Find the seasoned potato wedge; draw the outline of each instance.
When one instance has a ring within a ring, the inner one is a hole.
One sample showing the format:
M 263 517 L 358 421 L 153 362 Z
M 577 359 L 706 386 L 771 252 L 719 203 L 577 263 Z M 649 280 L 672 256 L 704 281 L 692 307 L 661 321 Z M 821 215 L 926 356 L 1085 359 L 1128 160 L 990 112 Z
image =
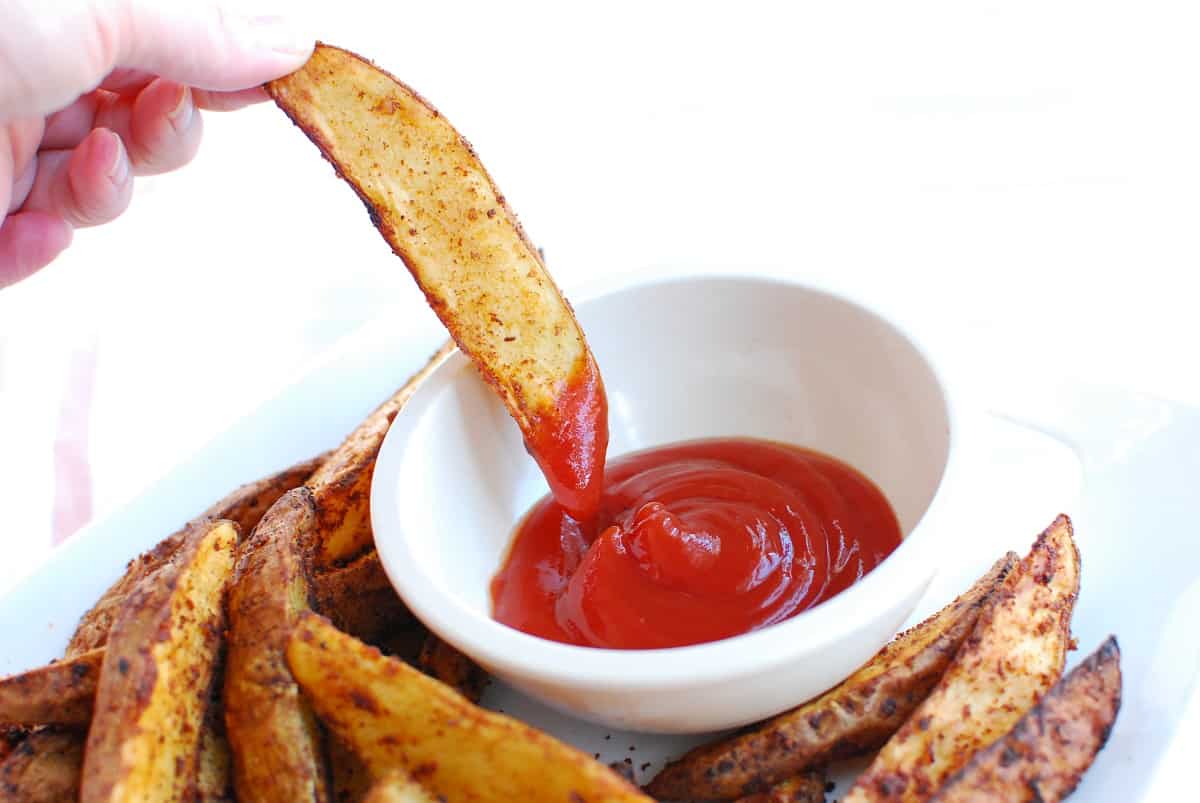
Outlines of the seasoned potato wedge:
M 90 722 L 101 663 L 105 652 L 104 647 L 19 674 L 0 679 L 0 725 L 84 725 Z
M 1121 699 L 1120 653 L 1115 638 L 1110 637 L 1101 647 L 1069 673 L 1004 737 L 974 755 L 964 768 L 949 778 L 932 800 L 938 803 L 1017 803 L 1021 801 L 1056 803 L 1071 793 L 1106 741 L 1119 711 Z
M 822 770 L 808 770 L 772 786 L 769 790 L 740 798 L 737 803 L 824 803 L 825 799 L 826 776 Z
M 1060 677 L 1070 643 L 1070 621 L 1079 585 L 1079 559 L 1069 519 L 1061 515 L 1037 540 L 1032 549 L 989 602 L 976 625 L 936 687 L 880 752 L 844 798 L 845 803 L 868 801 L 921 801 L 933 794 L 946 778 L 964 766 L 974 753 L 1007 733 Z
M 78 800 L 85 736 L 81 731 L 46 728 L 32 732 L 8 755 L 0 766 L 0 799 L 14 803 L 59 803 Z
M 363 803 L 440 803 L 441 799 L 434 796 L 426 790 L 406 772 L 394 770 L 387 774 L 372 786 Z
M 241 803 L 325 801 L 329 800 L 322 734 L 314 717 L 287 668 L 284 653 L 292 628 L 302 613 L 308 610 L 310 590 L 304 567 L 304 552 L 312 540 L 316 519 L 310 490 L 302 487 L 284 494 L 263 518 L 251 536 L 239 546 L 235 576 L 229 597 L 229 627 L 224 688 L 226 732 L 234 754 L 235 790 Z
M 369 509 L 370 486 L 378 451 L 394 418 L 421 384 L 454 350 L 454 343 L 447 343 L 437 351 L 419 371 L 407 380 L 401 388 L 370 414 L 320 466 L 306 483 L 312 493 L 317 519 L 316 530 L 321 535 L 313 557 L 317 570 L 347 564 L 373 548 Z
M 974 628 L 983 607 L 1019 559 L 1012 552 L 1000 560 L 967 591 L 930 618 L 896 637 L 865 665 L 834 688 L 811 701 L 726 740 L 696 748 L 665 767 L 646 788 L 660 799 L 732 799 L 764 790 L 808 768 L 869 751 L 882 745 L 901 725 L 938 682 L 961 645 Z
M 346 566 L 316 571 L 311 577 L 315 610 L 331 619 L 340 630 L 376 646 L 386 634 L 414 624 L 416 620 L 399 597 L 384 571 L 377 553 L 373 549 Z M 365 522 L 367 536 L 371 538 L 369 522 Z
M 105 645 L 114 618 L 126 594 L 146 576 L 159 568 L 173 554 L 193 525 L 227 518 L 237 524 L 242 534 L 249 534 L 266 510 L 285 492 L 301 485 L 324 460 L 325 454 L 302 462 L 268 477 L 240 486 L 180 530 L 164 539 L 152 549 L 134 558 L 128 565 L 125 572 L 82 617 L 66 651 L 68 658 Z
M 453 688 L 473 703 L 478 703 L 488 680 L 488 674 L 473 661 L 454 647 L 431 633 L 426 639 L 417 660 L 418 667 L 427 674 Z
M 92 722 L 87 738 L 80 793 L 80 801 L 181 800 L 193 781 L 199 737 L 220 648 L 225 593 L 232 575 L 238 529 L 229 521 L 196 525 L 161 570 L 143 579 L 127 597 L 112 627 L 101 668 Z
M 296 72 L 267 84 L 267 92 L 314 143 L 364 202 L 376 227 L 410 271 L 435 313 L 504 401 L 549 478 L 576 502 L 567 507 L 582 509 L 599 497 L 607 433 L 600 374 L 572 311 L 474 151 L 441 114 L 410 88 L 355 54 L 319 43 L 309 61 Z M 554 442 L 564 459 L 547 459 L 553 450 L 536 446 Z M 560 426 L 559 409 L 571 408 L 569 425 Z M 594 431 L 597 437 L 577 437 L 584 431 Z M 585 397 L 598 404 L 578 403 Z
M 326 619 L 310 613 L 301 618 L 288 644 L 287 657 L 292 673 L 329 729 L 358 755 L 375 778 L 397 768 L 414 774 L 429 791 L 447 800 L 469 800 L 486 803 L 526 800 L 648 801 L 645 796 L 590 757 L 517 720 L 478 708 L 454 691 L 418 671 L 335 629 Z

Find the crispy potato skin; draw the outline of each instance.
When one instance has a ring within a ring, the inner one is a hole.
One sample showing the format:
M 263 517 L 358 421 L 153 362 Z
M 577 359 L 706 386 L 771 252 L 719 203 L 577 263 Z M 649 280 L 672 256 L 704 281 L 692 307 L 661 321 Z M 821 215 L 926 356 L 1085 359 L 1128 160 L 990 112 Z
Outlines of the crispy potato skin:
M 160 568 L 179 546 L 193 525 L 225 519 L 233 521 L 243 534 L 250 533 L 267 509 L 285 492 L 301 485 L 325 459 L 326 455 L 320 455 L 265 478 L 240 486 L 181 529 L 166 538 L 153 548 L 130 561 L 125 572 L 82 617 L 68 646 L 66 656 L 71 657 L 105 645 L 113 621 L 125 597 L 141 579 Z
M 421 369 L 387 400 L 372 412 L 319 467 L 306 482 L 314 501 L 320 538 L 313 559 L 317 571 L 347 564 L 374 548 L 369 509 L 370 488 L 375 462 L 384 438 L 394 418 L 424 381 L 454 350 L 454 343 L 447 343 L 438 350 Z
M 8 755 L 0 766 L 0 799 L 14 803 L 59 803 L 78 800 L 85 735 L 80 731 L 65 729 L 44 728 L 31 733 Z
M 973 629 L 985 604 L 1019 559 L 1012 552 L 1000 560 L 967 591 L 930 618 L 896 637 L 865 665 L 834 688 L 811 701 L 723 741 L 698 747 L 668 765 L 646 786 L 648 791 L 659 799 L 731 799 L 760 792 L 808 768 L 870 751 L 882 745 L 901 725 L 938 682 L 961 645 Z
M 1070 622 L 1079 586 L 1079 559 L 1069 519 L 1061 515 L 1037 540 L 1031 550 L 994 595 L 938 685 L 885 746 L 843 799 L 845 803 L 869 801 L 918 801 L 928 799 L 951 774 L 962 768 L 974 753 L 1004 735 L 1060 678 L 1070 642 Z
M 331 775 L 331 799 L 337 803 L 359 803 L 365 799 L 372 788 L 373 780 L 365 765 L 343 742 L 333 735 L 327 735 L 327 745 Z
M 772 786 L 769 790 L 737 799 L 739 803 L 824 803 L 825 797 L 826 776 L 822 770 L 808 770 Z
M 99 648 L 29 671 L 0 679 L 0 725 L 84 725 L 90 722 L 98 679 L 105 649 Z
M 937 803 L 1017 803 L 1021 801 L 1041 801 L 1055 803 L 1071 793 L 1106 741 L 1119 711 L 1121 700 L 1120 652 L 1115 638 L 1109 637 L 1101 647 L 1063 678 L 1006 736 L 974 755 L 964 768 L 949 778 L 932 800 Z
M 309 587 L 304 568 L 304 550 L 310 546 L 316 519 L 310 490 L 302 487 L 282 496 L 260 522 L 251 537 L 239 546 L 234 582 L 229 595 L 229 626 L 224 691 L 226 732 L 234 755 L 235 790 L 242 803 L 328 801 L 329 794 L 322 736 L 318 724 L 288 670 L 283 654 L 293 625 L 309 606 Z
M 80 801 L 181 800 L 191 787 L 201 727 L 220 650 L 220 638 L 224 625 L 224 596 L 231 578 L 238 531 L 230 521 L 195 526 L 162 570 L 143 579 L 128 596 L 112 628 L 102 664 L 93 717 L 86 744 L 80 794 Z
M 591 803 L 649 800 L 619 777 L 583 753 L 513 719 L 478 708 L 448 687 L 395 659 L 385 657 L 377 650 L 338 631 L 323 617 L 307 613 L 294 630 L 286 652 L 294 676 L 329 729 L 355 751 L 375 778 L 400 768 L 415 776 L 424 788 L 445 799 L 495 803 L 520 800 L 585 800 Z
M 478 703 L 488 680 L 488 674 L 467 656 L 435 635 L 430 633 L 425 640 L 417 660 L 418 667 L 428 675 L 451 687 L 473 703 Z
M 315 610 L 331 619 L 339 629 L 359 639 L 375 645 L 389 633 L 413 624 L 416 620 L 395 591 L 382 567 L 378 553 L 372 550 L 346 566 L 315 572 L 311 577 Z
M 583 376 L 602 400 L 602 382 L 581 328 L 538 254 L 472 148 L 438 111 L 409 87 L 354 53 L 318 43 L 310 60 L 296 72 L 267 84 L 267 92 L 360 196 L 378 230 L 407 267 L 436 314 L 504 402 L 530 445 L 545 440 L 570 381 Z M 560 445 L 572 451 L 568 466 L 594 466 L 597 453 L 602 458 L 608 437 L 601 421 L 593 438 L 566 439 Z M 582 491 L 600 478 L 579 475 L 570 479 Z

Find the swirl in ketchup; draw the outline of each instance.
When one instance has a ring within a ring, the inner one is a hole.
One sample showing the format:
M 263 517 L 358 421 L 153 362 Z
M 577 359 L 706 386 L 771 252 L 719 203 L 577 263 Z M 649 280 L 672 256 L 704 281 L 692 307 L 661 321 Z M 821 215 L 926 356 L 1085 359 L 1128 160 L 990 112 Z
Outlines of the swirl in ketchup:
M 517 529 L 509 554 L 491 584 L 495 619 L 516 629 L 560 642 L 606 648 L 662 648 L 719 640 L 782 621 L 840 592 L 877 566 L 902 540 L 895 514 L 880 491 L 862 474 L 834 458 L 808 450 L 767 441 L 740 438 L 690 442 L 644 451 L 610 462 L 604 470 L 605 488 L 586 526 L 550 497 L 539 501 Z

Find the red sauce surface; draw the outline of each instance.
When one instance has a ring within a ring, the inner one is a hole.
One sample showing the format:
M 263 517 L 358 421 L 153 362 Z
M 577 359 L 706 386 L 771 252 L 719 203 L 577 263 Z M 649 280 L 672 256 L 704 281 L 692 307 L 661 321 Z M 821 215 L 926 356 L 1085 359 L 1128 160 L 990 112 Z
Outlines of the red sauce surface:
M 874 568 L 901 543 L 896 516 L 880 491 L 859 472 L 834 458 L 796 447 L 753 439 L 721 439 L 683 443 L 632 454 L 609 463 L 593 523 L 583 526 L 554 496 L 541 499 L 518 527 L 509 554 L 491 584 L 495 619 L 516 629 L 559 642 L 607 648 L 660 648 L 707 642 L 743 633 L 784 620 L 840 592 Z
M 579 521 L 590 521 L 599 507 L 604 485 L 605 457 L 608 443 L 607 402 L 602 379 L 592 356 L 589 351 L 556 399 L 553 409 L 543 415 L 532 418 L 531 430 L 526 439 L 526 448 L 539 465 L 550 487 L 554 500 Z

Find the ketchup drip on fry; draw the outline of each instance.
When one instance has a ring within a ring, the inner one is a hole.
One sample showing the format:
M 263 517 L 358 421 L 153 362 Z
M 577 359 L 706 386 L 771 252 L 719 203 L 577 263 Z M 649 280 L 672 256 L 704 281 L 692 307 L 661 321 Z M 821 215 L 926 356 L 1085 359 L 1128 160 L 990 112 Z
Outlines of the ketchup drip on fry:
M 525 632 L 564 643 L 607 648 L 653 648 L 678 646 L 718 640 L 782 621 L 839 593 L 878 565 L 902 540 L 895 514 L 880 491 L 859 472 L 834 458 L 796 447 L 752 439 L 721 439 L 678 444 L 626 456 L 607 465 L 607 486 L 596 486 L 594 466 L 582 493 L 562 496 L 577 506 L 567 509 L 557 492 L 539 502 L 518 527 L 509 554 L 490 586 L 496 620 Z M 596 493 L 592 516 L 576 517 L 574 510 L 586 511 L 590 493 Z
M 607 402 L 602 380 L 592 355 L 588 352 L 559 395 L 551 412 L 534 419 L 531 433 L 526 442 L 527 449 L 537 462 L 550 487 L 553 499 L 577 521 L 588 522 L 595 517 L 604 488 L 605 457 L 608 443 Z

